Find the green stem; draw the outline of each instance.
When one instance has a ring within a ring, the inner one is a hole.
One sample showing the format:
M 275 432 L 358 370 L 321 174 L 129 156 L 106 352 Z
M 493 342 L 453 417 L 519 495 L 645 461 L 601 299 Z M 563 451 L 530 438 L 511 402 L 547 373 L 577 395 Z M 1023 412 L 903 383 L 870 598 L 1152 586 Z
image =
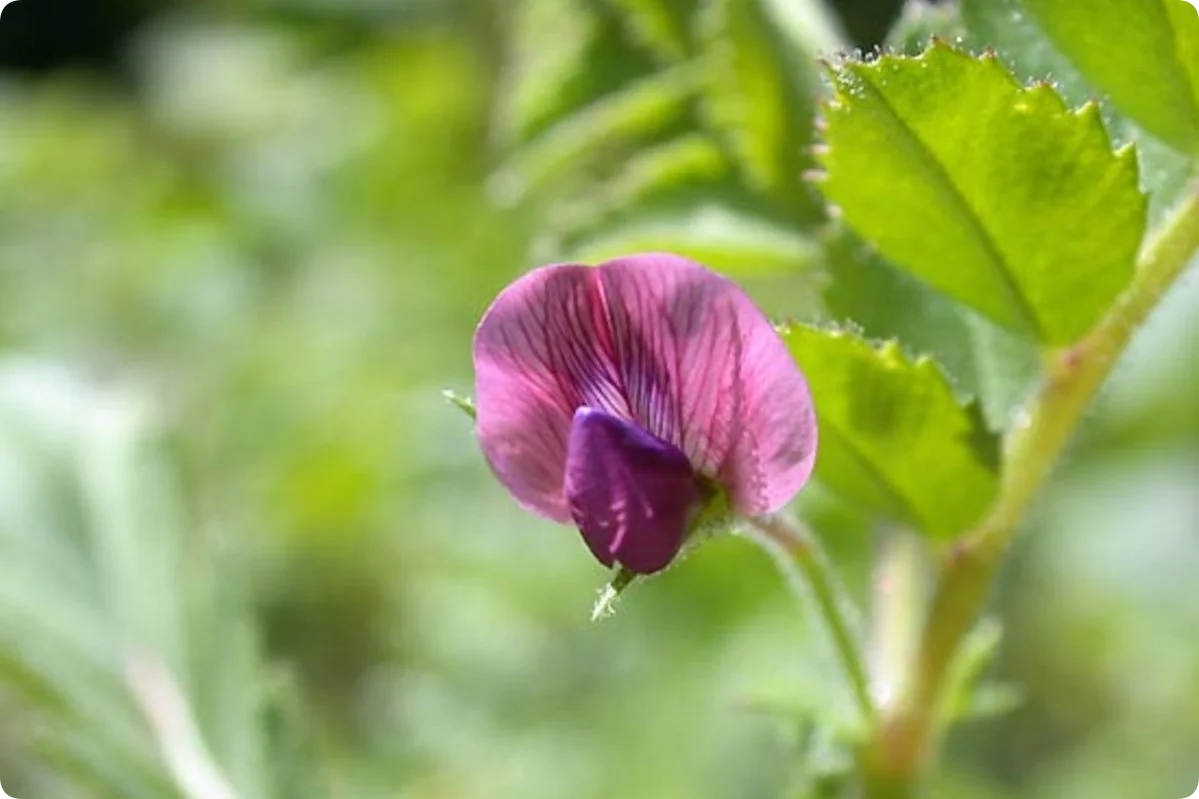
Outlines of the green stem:
M 814 537 L 795 522 L 780 516 L 769 516 L 748 519 L 753 537 L 777 558 L 788 577 L 796 567 L 799 573 L 795 578 L 809 589 L 829 633 L 863 719 L 868 723 L 874 719 L 875 711 L 870 692 L 868 675 L 862 652 L 862 638 L 856 610 L 840 588 L 830 563 Z
M 914 674 L 906 699 L 894 714 L 882 720 L 862 763 L 868 798 L 912 796 L 937 747 L 939 704 L 946 674 L 962 640 L 982 611 L 999 565 L 1021 521 L 1091 401 L 1136 332 L 1199 249 L 1199 190 L 1192 192 L 1142 252 L 1133 281 L 1109 313 L 1082 340 L 1053 356 L 1044 386 L 1021 423 L 1010 432 L 1005 443 L 1005 468 L 998 500 L 981 524 L 953 547 L 941 565 L 938 584 L 925 624 Z

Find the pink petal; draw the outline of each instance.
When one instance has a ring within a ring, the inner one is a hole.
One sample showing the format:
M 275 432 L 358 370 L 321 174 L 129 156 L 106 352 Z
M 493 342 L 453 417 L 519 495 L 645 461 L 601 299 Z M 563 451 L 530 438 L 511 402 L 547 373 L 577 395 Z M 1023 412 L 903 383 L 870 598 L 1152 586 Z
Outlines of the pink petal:
M 617 563 L 637 574 L 651 574 L 664 568 L 674 559 L 687 535 L 689 519 L 700 502 L 700 490 L 688 459 L 675 447 L 646 433 L 639 425 L 585 406 L 575 413 L 569 441 L 565 488 L 572 516 L 590 550 L 601 563 L 610 567 Z
M 735 283 L 685 259 L 669 254 L 644 254 L 611 261 L 599 267 L 615 355 L 633 415 L 651 433 L 679 446 L 700 473 L 716 479 L 729 493 L 735 508 L 746 516 L 776 511 L 794 496 L 812 474 L 817 442 L 815 415 L 806 381 L 770 322 Z
M 793 497 L 811 473 L 816 447 L 815 419 L 806 383 L 767 319 L 734 283 L 680 257 L 656 253 L 619 259 L 594 268 L 572 265 L 547 266 L 530 272 L 503 291 L 482 319 L 475 337 L 477 432 L 485 455 L 494 472 L 523 507 L 561 523 L 570 519 L 564 492 L 568 438 L 574 411 L 584 405 L 630 421 L 683 451 L 695 470 L 723 484 L 739 512 L 755 515 L 775 510 Z
M 486 459 L 498 478 L 524 508 L 563 524 L 571 520 L 562 491 L 569 426 L 581 392 L 558 369 L 561 350 L 592 346 L 595 339 L 589 330 L 573 331 L 591 317 L 588 267 L 561 265 L 535 269 L 506 288 L 495 300 L 476 329 L 473 352 L 476 377 L 477 434 Z

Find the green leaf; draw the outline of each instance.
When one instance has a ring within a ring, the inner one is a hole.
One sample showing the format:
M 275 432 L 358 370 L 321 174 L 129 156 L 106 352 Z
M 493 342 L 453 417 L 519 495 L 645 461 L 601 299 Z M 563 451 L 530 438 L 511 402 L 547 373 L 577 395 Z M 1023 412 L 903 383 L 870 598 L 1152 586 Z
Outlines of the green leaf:
M 973 49 L 994 48 L 1017 77 L 1024 81 L 1049 81 L 1069 104 L 1080 105 L 1095 97 L 1099 92 L 1049 40 L 1020 0 L 963 0 L 961 7 L 962 18 L 968 30 L 967 41 Z M 1102 116 L 1115 143 L 1134 142 L 1138 145 L 1141 189 L 1150 196 L 1149 227 L 1153 228 L 1163 220 L 1185 191 L 1190 176 L 1187 156 L 1154 137 L 1114 108 L 1108 99 L 1101 101 Z
M 497 138 L 507 147 L 526 143 L 592 103 L 651 73 L 654 61 L 630 41 L 625 27 L 614 10 L 603 4 L 580 0 L 514 0 L 509 53 L 497 110 Z
M 1144 230 L 1146 202 L 1137 185 L 1136 153 L 1130 148 L 1113 153 L 1095 104 L 1071 112 L 1047 84 L 1021 88 L 995 57 L 973 58 L 938 42 L 920 57 L 885 56 L 870 64 L 849 60 L 830 68 L 835 92 L 824 108 L 826 131 L 820 158 L 826 174 L 816 177 L 828 198 L 840 207 L 847 222 L 893 263 L 1005 327 L 1049 345 L 1068 344 L 1092 326 L 1129 282 Z
M 1090 81 L 1110 96 L 1116 106 L 1155 135 L 1179 149 L 1199 156 L 1199 12 L 1185 0 L 1106 0 L 1100 3 L 1080 3 L 1075 0 L 1023 0 L 1039 25 Z
M 947 538 L 968 529 L 990 505 L 998 489 L 996 472 L 988 463 L 996 443 L 975 414 L 959 403 L 943 373 L 930 359 L 909 360 L 894 342 L 877 347 L 848 332 L 789 325 L 780 332 L 809 381 L 817 413 L 821 440 L 815 475 L 832 488 L 890 518 L 911 525 L 932 537 Z
M 984 676 L 995 660 L 1002 638 L 1002 628 L 998 621 L 984 618 L 967 636 L 951 661 L 946 679 L 946 685 L 940 711 L 942 722 L 946 727 L 960 721 L 998 716 L 1011 711 L 1021 704 L 1024 696 L 1013 686 L 984 681 Z
M 518 197 L 580 163 L 583 159 L 609 149 L 619 142 L 632 142 L 649 137 L 690 112 L 690 102 L 699 87 L 699 73 L 690 65 L 682 65 L 635 81 L 617 91 L 606 95 L 558 122 L 543 133 L 509 155 L 495 181 L 500 193 L 506 197 Z
M 712 0 L 703 17 L 708 73 L 704 107 L 712 124 L 726 134 L 752 188 L 763 192 L 794 199 L 802 206 L 815 211 L 798 178 L 810 164 L 807 148 L 810 140 L 817 84 L 808 53 L 784 36 L 766 0 Z
M 1094 98 L 1097 93 L 1069 60 L 1059 52 L 1046 37 L 1020 0 L 961 0 L 961 18 L 967 29 L 966 42 L 973 49 L 993 48 L 1002 57 L 1010 70 L 1023 82 L 1047 81 L 1052 83 L 1056 91 L 1071 105 L 1081 105 Z
M 631 31 L 633 37 L 660 58 L 668 62 L 681 60 L 687 56 L 691 48 L 690 33 L 691 17 L 698 4 L 697 0 L 608 0 L 618 11 Z
M 826 242 L 828 280 L 824 288 L 825 306 L 836 322 L 854 325 L 869 339 L 896 339 L 910 351 L 931 355 L 947 371 L 959 396 L 977 398 L 991 430 L 1003 430 L 1010 424 L 1013 409 L 1022 401 L 1041 370 L 1037 349 L 941 295 L 894 266 L 847 232 L 837 230 Z
M 694 192 L 703 192 L 730 183 L 733 167 L 726 151 L 709 133 L 695 132 L 682 135 L 634 153 L 612 179 L 597 185 L 590 185 L 576 197 L 561 202 L 559 207 L 549 210 L 548 232 L 567 241 L 583 239 L 623 218 L 635 215 L 646 207 L 688 197 Z

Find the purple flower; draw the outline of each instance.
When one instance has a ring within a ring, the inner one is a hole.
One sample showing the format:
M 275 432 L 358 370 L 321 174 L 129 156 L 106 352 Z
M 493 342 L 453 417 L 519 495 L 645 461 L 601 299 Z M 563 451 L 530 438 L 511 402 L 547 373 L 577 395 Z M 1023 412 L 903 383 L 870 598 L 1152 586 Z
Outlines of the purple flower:
M 709 501 L 723 492 L 735 512 L 750 517 L 776 511 L 796 494 L 812 473 L 817 441 L 815 417 L 806 381 L 767 319 L 733 282 L 679 256 L 642 253 L 597 266 L 553 265 L 533 270 L 506 288 L 491 305 L 475 333 L 473 356 L 476 373 L 477 435 L 492 470 L 521 506 L 552 521 L 576 523 L 593 555 L 606 566 L 620 565 L 633 573 L 650 574 L 667 566 L 682 546 L 696 517 Z

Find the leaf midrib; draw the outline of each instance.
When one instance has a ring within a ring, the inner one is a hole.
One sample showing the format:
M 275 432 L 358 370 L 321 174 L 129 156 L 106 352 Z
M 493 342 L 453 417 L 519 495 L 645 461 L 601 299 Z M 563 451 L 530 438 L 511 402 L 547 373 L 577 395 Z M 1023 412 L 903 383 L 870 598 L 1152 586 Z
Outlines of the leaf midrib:
M 839 442 L 846 453 L 863 468 L 864 472 L 874 479 L 891 501 L 907 515 L 909 521 L 915 524 L 923 530 L 935 535 L 936 529 L 916 506 L 914 502 L 881 467 L 879 463 L 857 444 L 851 434 L 833 420 L 818 413 L 818 421 L 824 432 L 821 434 L 827 438 L 830 431 L 834 434 L 834 439 Z
M 965 218 L 969 227 L 990 257 L 993 267 L 1015 302 L 1021 316 L 1038 338 L 1043 337 L 1044 332 L 1038 316 L 993 236 L 976 210 L 952 178 L 947 168 L 925 142 L 896 110 L 883 93 L 866 77 L 860 75 L 862 86 L 876 98 L 879 104 L 898 125 L 900 129 L 920 155 L 920 163 L 951 200 Z

